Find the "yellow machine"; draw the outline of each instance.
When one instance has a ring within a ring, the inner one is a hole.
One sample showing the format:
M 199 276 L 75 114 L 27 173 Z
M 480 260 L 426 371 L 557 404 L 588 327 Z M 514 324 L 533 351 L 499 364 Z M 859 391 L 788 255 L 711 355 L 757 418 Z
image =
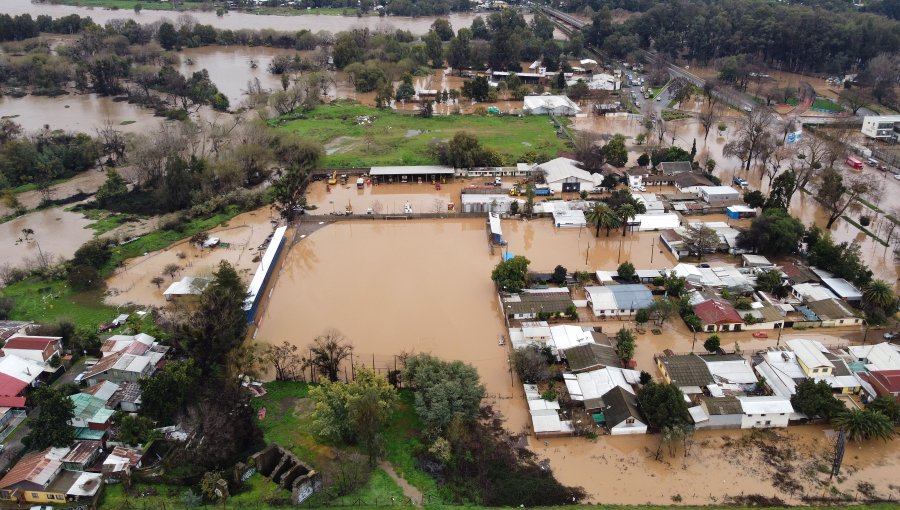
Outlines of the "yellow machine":
M 337 175 L 336 171 L 334 171 L 331 176 L 329 180 L 327 181 L 329 185 L 336 185 L 337 183 Z

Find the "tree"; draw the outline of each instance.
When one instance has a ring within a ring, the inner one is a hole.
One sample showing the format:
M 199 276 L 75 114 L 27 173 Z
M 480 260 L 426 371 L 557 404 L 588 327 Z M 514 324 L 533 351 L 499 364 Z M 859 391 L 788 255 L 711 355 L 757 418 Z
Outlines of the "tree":
M 446 362 L 427 354 L 420 354 L 407 358 L 402 378 L 415 388 L 415 410 L 426 426 L 443 431 L 455 417 L 465 422 L 470 422 L 478 416 L 481 401 L 485 394 L 485 390 L 474 367 L 460 361 Z
M 648 309 L 639 309 L 635 315 L 635 321 L 638 326 L 642 327 L 648 322 L 650 317 L 649 314 Z
M 490 91 L 489 84 L 487 78 L 483 76 L 478 76 L 475 78 L 467 81 L 463 83 L 461 91 L 463 96 L 478 102 L 483 102 L 487 101 Z
M 763 214 L 752 221 L 750 228 L 741 232 L 737 237 L 739 247 L 754 250 L 759 253 L 769 255 L 782 255 L 792 253 L 796 251 L 805 231 L 803 224 L 797 219 L 792 217 L 783 209 L 778 208 L 764 210 Z
M 472 34 L 471 30 L 463 28 L 458 31 L 457 36 L 449 40 L 447 55 L 448 64 L 453 68 L 459 70 L 469 67 L 471 60 L 471 56 L 472 50 L 471 46 Z
M 721 116 L 721 107 L 718 101 L 709 101 L 704 104 L 699 115 L 700 124 L 704 129 L 704 143 L 707 139 L 712 126 L 715 125 Z
M 882 316 L 889 317 L 896 311 L 898 303 L 897 297 L 891 285 L 887 282 L 883 280 L 873 280 L 863 288 L 863 297 L 862 304 L 864 309 L 869 312 L 879 312 Z
M 712 335 L 705 341 L 703 345 L 707 352 L 713 353 L 718 351 L 720 347 L 720 337 L 717 335 Z
M 337 329 L 330 329 L 315 338 L 309 349 L 309 357 L 303 359 L 304 367 L 313 367 L 323 376 L 332 382 L 336 382 L 339 376 L 341 364 L 352 355 L 353 346 Z
M 398 398 L 396 389 L 382 376 L 367 368 L 358 367 L 354 381 L 346 384 L 327 380 L 323 380 L 322 384 L 310 390 L 310 396 L 316 405 L 312 415 L 313 427 L 317 435 L 333 441 L 361 445 L 368 453 L 370 467 L 374 465 L 380 452 L 380 437 L 390 415 L 396 404 Z
M 683 394 L 675 383 L 664 384 L 650 382 L 638 390 L 637 399 L 640 409 L 651 425 L 658 430 L 674 427 L 689 427 L 693 424 Z
M 136 3 L 133 7 L 135 14 L 140 14 L 140 11 L 141 13 L 143 7 L 142 4 L 138 3 Z
M 262 354 L 263 361 L 271 364 L 275 370 L 276 380 L 292 380 L 296 378 L 297 374 L 297 370 L 302 368 L 303 363 L 303 359 L 298 347 L 286 341 L 279 345 L 267 345 Z
M 142 413 L 160 425 L 167 425 L 173 423 L 177 415 L 185 409 L 189 402 L 194 399 L 201 380 L 201 371 L 193 359 L 168 362 L 163 369 L 159 371 L 152 377 L 139 379 L 142 395 Z
M 636 345 L 634 332 L 627 330 L 623 327 L 617 332 L 616 337 L 617 342 L 616 349 L 620 358 L 626 361 L 630 361 L 633 358 Z
M 182 267 L 177 264 L 171 263 L 164 266 L 162 273 L 173 279 L 177 273 L 181 271 Z
M 527 278 L 528 268 L 530 261 L 523 256 L 515 256 L 510 259 L 499 263 L 492 272 L 491 278 L 498 286 L 502 290 L 509 292 L 519 292 L 527 285 Z
M 112 169 L 108 169 L 106 173 L 106 181 L 98 189 L 95 195 L 96 202 L 101 208 L 105 208 L 119 200 L 128 193 L 127 185 L 121 175 L 116 171 Z
M 23 445 L 32 450 L 42 450 L 48 447 L 68 447 L 72 445 L 75 439 L 75 430 L 69 423 L 74 417 L 74 402 L 61 390 L 48 386 L 44 386 L 36 391 L 30 400 L 39 408 L 37 415 L 30 417 L 31 423 L 30 431 L 22 440 Z
M 543 383 L 550 379 L 550 372 L 546 357 L 535 348 L 531 347 L 516 348 L 512 353 L 511 360 L 512 364 L 523 383 L 528 384 L 538 384 Z
M 888 416 L 877 411 L 854 409 L 845 409 L 831 419 L 833 426 L 842 430 L 846 433 L 848 439 L 852 441 L 863 441 L 873 439 L 880 439 L 886 442 L 896 435 L 894 424 Z
M 823 170 L 817 193 L 818 200 L 829 212 L 828 220 L 824 229 L 830 229 L 836 220 L 843 215 L 847 208 L 857 199 L 874 191 L 879 186 L 870 179 L 862 177 L 850 178 L 845 180 L 838 171 L 830 167 Z
M 70 268 L 67 274 L 67 282 L 74 290 L 84 290 L 95 289 L 101 287 L 104 281 L 97 270 L 93 267 L 84 265 L 78 265 Z
M 621 224 L 617 213 L 610 208 L 607 204 L 598 201 L 593 207 L 586 212 L 585 216 L 589 224 L 596 227 L 595 237 L 599 237 L 600 229 L 606 227 L 608 237 L 612 229 L 617 228 Z
M 763 207 L 766 201 L 766 197 L 760 190 L 754 190 L 745 192 L 743 196 L 743 200 L 745 204 L 752 208 L 759 208 Z
M 817 418 L 830 419 L 841 413 L 845 408 L 843 404 L 833 396 L 830 386 L 823 380 L 816 382 L 810 379 L 805 379 L 796 386 L 796 392 L 791 398 L 791 403 L 795 410 L 804 414 L 811 418 Z
M 616 167 L 622 167 L 626 166 L 628 159 L 627 150 L 625 146 L 625 140 L 624 136 L 620 134 L 616 134 L 612 138 L 602 149 L 606 162 Z
M 797 180 L 797 176 L 793 168 L 791 168 L 779 175 L 771 182 L 770 189 L 770 193 L 763 207 L 765 209 L 780 209 L 787 211 L 790 205 L 793 195 L 800 189 L 800 184 Z
M 846 105 L 851 111 L 854 116 L 861 108 L 872 102 L 874 98 L 872 96 L 870 90 L 864 87 L 855 86 L 853 87 L 843 89 L 838 95 L 840 101 Z
M 565 284 L 568 275 L 568 271 L 565 267 L 561 265 L 557 265 L 551 277 L 550 281 L 558 285 L 562 285 Z
M 889 396 L 880 396 L 869 402 L 865 409 L 875 412 L 879 412 L 887 416 L 896 424 L 900 424 L 900 403 L 895 399 Z
M 654 301 L 647 309 L 649 316 L 655 321 L 658 326 L 660 326 L 677 312 L 677 305 L 669 298 L 665 298 Z
M 451 24 L 448 19 L 442 18 L 438 18 L 433 22 L 431 26 L 431 30 L 439 36 L 440 40 L 445 42 L 450 40 L 454 36 L 454 32 Z
M 171 50 L 175 48 L 179 45 L 178 41 L 179 37 L 177 32 L 172 24 L 164 21 L 159 27 L 157 34 L 157 38 L 161 46 L 166 50 Z
M 110 241 L 105 239 L 94 239 L 83 244 L 73 255 L 72 262 L 73 266 L 86 266 L 97 269 L 102 268 L 110 259 L 112 255 Z
M 294 162 L 286 168 L 272 186 L 272 190 L 275 207 L 286 221 L 290 223 L 298 212 L 305 206 L 306 200 L 302 190 L 302 184 L 309 172 L 317 167 L 322 154 L 321 146 L 312 142 L 305 142 L 294 148 L 293 152 L 295 157 Z
M 703 253 L 710 253 L 715 251 L 719 244 L 720 240 L 717 232 L 701 223 L 694 223 L 687 226 L 685 230 L 684 241 L 690 252 L 697 255 L 698 259 L 702 259 Z
M 776 270 L 770 270 L 757 274 L 755 289 L 767 292 L 771 292 L 776 288 L 782 285 L 782 278 L 780 272 Z
M 624 204 L 615 209 L 623 229 L 623 236 L 626 235 L 629 221 L 635 218 L 637 214 L 642 214 L 646 210 L 644 204 L 637 203 L 637 206 L 633 204 Z
M 213 275 L 213 279 L 200 296 L 199 302 L 196 309 L 182 326 L 181 333 L 186 340 L 186 350 L 197 362 L 205 376 L 218 367 L 224 367 L 231 352 L 244 341 L 247 329 L 247 321 L 244 309 L 246 290 L 236 270 L 227 261 L 222 261 Z
M 139 446 L 143 445 L 149 437 L 153 429 L 153 422 L 145 416 L 133 415 L 124 415 L 118 422 L 119 438 L 128 445 Z
M 762 144 L 769 132 L 775 118 L 767 107 L 758 105 L 745 117 L 743 117 L 738 127 L 736 139 L 728 143 L 723 150 L 726 156 L 735 156 L 742 159 L 746 170 L 750 169 L 751 161 L 757 156 Z
M 619 277 L 627 282 L 632 282 L 634 279 L 636 273 L 634 265 L 631 262 L 627 261 L 619 265 L 617 270 L 617 274 Z

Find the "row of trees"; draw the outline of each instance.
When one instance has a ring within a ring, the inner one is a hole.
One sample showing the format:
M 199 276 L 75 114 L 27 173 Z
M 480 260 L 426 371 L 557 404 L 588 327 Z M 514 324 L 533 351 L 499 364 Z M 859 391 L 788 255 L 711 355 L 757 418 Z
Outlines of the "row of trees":
M 796 392 L 791 398 L 791 403 L 795 410 L 813 419 L 829 420 L 834 427 L 844 430 L 849 440 L 858 440 L 881 439 L 886 441 L 896 436 L 895 426 L 900 423 L 900 407 L 892 397 L 878 397 L 868 404 L 864 410 L 856 409 L 847 409 L 845 405 L 834 397 L 830 386 L 824 381 L 815 382 L 809 378 L 797 385 Z

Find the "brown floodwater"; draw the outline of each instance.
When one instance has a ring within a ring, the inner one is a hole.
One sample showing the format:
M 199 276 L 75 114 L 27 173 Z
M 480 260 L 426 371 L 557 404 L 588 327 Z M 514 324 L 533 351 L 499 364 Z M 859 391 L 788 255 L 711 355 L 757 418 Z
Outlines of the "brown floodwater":
M 281 77 L 268 72 L 268 66 L 274 57 L 280 55 L 292 56 L 299 53 L 295 50 L 266 47 L 227 46 L 207 46 L 196 48 L 188 48 L 180 51 L 180 72 L 186 76 L 205 68 L 209 73 L 210 79 L 229 100 L 232 108 L 238 107 L 244 97 L 248 81 L 258 79 L 263 89 L 281 90 Z M 256 62 L 257 68 L 251 68 L 251 61 Z M 190 58 L 192 65 L 187 63 Z
M 355 345 L 354 362 L 385 371 L 394 367 L 396 353 L 427 352 L 446 359 L 460 359 L 477 367 L 492 402 L 505 417 L 507 428 L 515 432 L 528 431 L 528 411 L 519 385 L 508 369 L 508 346 L 498 346 L 497 338 L 506 328 L 489 275 L 501 254 L 490 254 L 482 219 L 442 220 L 353 221 L 333 223 L 304 238 L 283 255 L 268 292 L 268 304 L 261 310 L 255 340 L 264 343 L 290 342 L 305 348 L 315 336 L 332 327 L 340 331 Z M 698 432 L 689 456 L 653 460 L 659 436 L 617 437 L 603 436 L 594 441 L 576 438 L 529 441 L 539 458 L 549 460 L 551 468 L 562 483 L 585 486 L 593 502 L 631 504 L 668 504 L 677 493 L 685 504 L 719 503 L 725 495 L 760 494 L 797 501 L 772 487 L 772 470 L 754 452 L 735 453 L 724 448 L 725 438 L 736 439 L 746 434 L 741 431 Z M 657 253 L 649 261 L 656 235 L 651 233 L 595 238 L 586 231 L 555 229 L 549 220 L 519 221 L 506 219 L 501 223 L 511 253 L 528 256 L 533 270 L 549 270 L 559 263 L 570 269 L 615 269 L 619 260 L 619 245 L 624 246 L 622 260 L 631 259 L 639 267 L 671 267 L 674 261 Z M 891 490 L 898 458 L 896 445 L 850 445 L 845 462 L 846 480 L 839 485 L 840 490 L 855 490 L 857 481 L 868 480 L 881 492 Z M 665 349 L 690 352 L 693 338 L 681 321 L 670 321 L 661 327 L 662 334 L 639 333 L 635 358 L 639 368 L 657 376 L 652 356 Z M 829 448 L 822 427 L 794 427 L 789 432 L 790 442 L 800 452 L 795 459 L 801 467 L 818 460 L 809 456 Z M 748 333 L 726 334 L 723 342 L 729 349 L 737 339 L 745 352 L 774 345 L 778 339 L 756 340 Z M 819 330 L 785 335 L 782 342 L 791 337 L 813 338 L 830 345 L 844 344 L 843 331 Z M 582 323 L 602 326 L 608 334 L 634 323 L 606 321 Z M 806 489 L 815 494 L 814 482 L 804 481 Z
M 210 277 L 221 261 L 226 261 L 233 265 L 245 282 L 249 282 L 258 264 L 254 259 L 260 253 L 257 249 L 275 229 L 271 220 L 276 217 L 269 207 L 265 207 L 235 217 L 224 224 L 208 231 L 211 237 L 218 237 L 223 244 L 213 249 L 201 249 L 187 240 L 176 243 L 164 249 L 128 260 L 124 268 L 119 269 L 107 279 L 106 302 L 113 305 L 131 304 L 163 306 L 167 303 L 162 294 L 167 286 L 185 276 Z M 163 268 L 169 264 L 177 264 L 183 268 L 174 280 L 162 274 Z M 151 281 L 155 276 L 163 276 L 166 281 L 157 288 Z
M 105 173 L 97 170 L 88 170 L 77 175 L 68 180 L 50 187 L 53 193 L 53 198 L 59 200 L 75 195 L 82 192 L 87 193 L 93 193 L 106 181 Z M 17 194 L 16 196 L 20 203 L 27 209 L 33 209 L 39 206 L 42 200 L 41 193 L 35 190 Z M 14 212 L 3 203 L 0 203 L 0 216 L 4 216 Z
M 310 15 L 295 16 L 261 15 L 237 12 L 230 12 L 221 17 L 210 11 L 186 11 L 200 23 L 212 25 L 220 29 L 272 29 L 282 31 L 298 31 L 304 29 L 314 32 L 325 31 L 334 33 L 355 28 L 368 28 L 372 30 L 392 30 L 399 29 L 408 30 L 416 34 L 425 34 L 437 17 L 386 17 L 370 16 L 359 18 L 352 16 Z M 0 6 L 0 12 L 15 15 L 29 13 L 34 17 L 41 15 L 49 15 L 55 18 L 75 14 L 82 16 L 89 16 L 97 23 L 102 25 L 113 19 L 133 19 L 141 23 L 151 23 L 161 20 L 174 20 L 182 14 L 176 12 L 144 9 L 140 14 L 136 14 L 130 9 L 113 10 L 41 3 L 33 4 L 28 0 L 4 0 Z M 450 21 L 454 29 L 469 27 L 477 13 L 454 13 L 447 16 L 440 16 Z M 526 13 L 525 18 L 530 21 L 531 15 Z M 488 14 L 480 13 L 484 17 Z
M 93 231 L 86 227 L 92 222 L 80 214 L 66 211 L 61 208 L 51 208 L 27 214 L 4 223 L 0 223 L 0 263 L 8 263 L 14 267 L 20 267 L 28 260 L 37 258 L 42 253 L 45 257 L 51 256 L 69 259 L 82 244 L 93 237 Z M 35 232 L 26 242 L 22 229 L 31 229 Z
M 20 98 L 0 97 L 0 116 L 8 117 L 29 132 L 40 130 L 47 126 L 53 129 L 61 129 L 74 132 L 83 132 L 94 135 L 97 129 L 109 122 L 117 129 L 125 132 L 136 133 L 144 132 L 154 129 L 163 120 L 154 116 L 152 110 L 141 108 L 123 101 L 115 101 L 111 98 L 90 94 L 71 94 L 54 98 L 30 95 Z

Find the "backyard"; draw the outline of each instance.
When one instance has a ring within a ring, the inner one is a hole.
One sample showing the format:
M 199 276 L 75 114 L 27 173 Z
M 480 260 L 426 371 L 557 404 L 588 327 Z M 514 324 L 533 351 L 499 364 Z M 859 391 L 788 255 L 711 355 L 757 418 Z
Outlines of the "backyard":
M 278 130 L 295 133 L 322 143 L 326 150 L 323 167 L 363 167 L 383 165 L 421 165 L 438 163 L 429 152 L 429 145 L 435 142 L 449 140 L 457 131 L 466 131 L 475 136 L 483 146 L 494 149 L 503 155 L 505 164 L 513 164 L 520 161 L 522 156 L 530 151 L 553 158 L 566 147 L 565 141 L 557 136 L 553 122 L 546 116 L 511 117 L 507 116 L 453 115 L 425 118 L 366 106 L 352 102 L 343 101 L 332 104 L 319 106 L 312 111 L 293 119 L 276 119 L 270 123 Z

